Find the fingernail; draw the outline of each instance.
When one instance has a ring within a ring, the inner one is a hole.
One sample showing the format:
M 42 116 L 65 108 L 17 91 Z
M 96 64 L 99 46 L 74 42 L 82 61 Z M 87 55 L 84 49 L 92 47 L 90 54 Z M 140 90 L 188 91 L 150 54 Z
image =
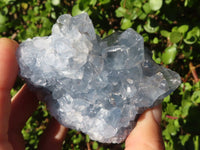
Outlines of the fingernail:
M 157 105 L 159 106 L 154 107 L 152 110 L 155 121 L 160 125 L 161 121 L 162 113 L 162 105 Z

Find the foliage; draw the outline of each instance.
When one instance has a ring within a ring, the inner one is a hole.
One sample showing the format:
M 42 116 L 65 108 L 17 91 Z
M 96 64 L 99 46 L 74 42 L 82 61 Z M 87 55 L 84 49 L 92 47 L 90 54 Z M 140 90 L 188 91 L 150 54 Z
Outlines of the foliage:
M 200 16 L 200 1 L 196 0 L 111 0 L 73 0 L 69 1 L 65 0 L 32 0 L 28 1 L 22 0 L 0 0 L 0 37 L 3 36 L 9 37 L 19 42 L 35 36 L 45 36 L 50 34 L 52 25 L 58 16 L 64 13 L 70 13 L 76 15 L 86 11 L 89 14 L 95 26 L 96 33 L 103 38 L 111 34 L 117 30 L 124 30 L 131 27 L 144 37 L 145 45 L 151 49 L 153 53 L 153 58 L 157 63 L 162 64 L 176 71 L 181 75 L 183 83 L 172 95 L 164 99 L 163 104 L 162 125 L 164 142 L 167 150 L 171 150 L 175 149 L 186 150 L 191 149 L 198 150 L 200 141 L 199 137 L 200 131 L 200 123 L 198 116 L 200 113 L 200 84 L 199 80 L 200 52 L 200 24 L 199 20 Z M 28 121 L 22 132 L 27 143 L 27 149 L 36 149 L 39 137 L 42 133 L 50 117 L 48 114 L 44 105 L 40 105 L 38 109 Z M 122 149 L 123 145 L 104 145 L 90 140 L 88 136 L 83 135 L 82 133 L 70 130 L 62 149 L 102 149 Z M 13 94 L 17 93 L 15 88 L 10 92 Z

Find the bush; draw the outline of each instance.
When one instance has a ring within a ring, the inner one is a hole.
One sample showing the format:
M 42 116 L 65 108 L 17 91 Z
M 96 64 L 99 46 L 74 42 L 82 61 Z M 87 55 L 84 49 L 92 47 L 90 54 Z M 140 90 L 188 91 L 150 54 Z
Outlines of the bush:
M 199 80 L 200 54 L 200 24 L 199 20 L 200 16 L 200 1 L 196 0 L 111 0 L 74 0 L 70 1 L 64 0 L 32 0 L 28 1 L 22 0 L 0 0 L 0 36 L 8 37 L 14 39 L 19 42 L 31 37 L 49 35 L 53 24 L 58 16 L 65 13 L 70 13 L 76 15 L 86 11 L 89 14 L 95 26 L 96 33 L 103 38 L 111 34 L 117 30 L 124 30 L 130 27 L 134 29 L 144 37 L 145 45 L 151 49 L 153 53 L 153 59 L 158 63 L 178 72 L 182 78 L 182 84 L 172 95 L 165 98 L 163 102 L 162 127 L 163 131 L 162 133 L 164 140 L 165 146 L 167 150 L 177 149 L 184 150 L 191 149 L 198 150 L 200 141 L 199 137 L 200 131 L 200 123 L 198 116 L 200 113 L 200 84 Z M 50 116 L 46 110 L 45 105 L 41 104 L 38 109 L 28 121 L 22 132 L 27 143 L 26 149 L 36 149 L 39 137 L 41 135 Z M 106 145 L 98 143 L 94 141 L 90 141 L 89 137 L 73 130 L 70 130 L 62 149 L 84 149 L 88 147 L 92 149 L 122 149 L 125 145 Z M 13 95 L 22 83 L 17 81 L 16 88 L 11 91 Z

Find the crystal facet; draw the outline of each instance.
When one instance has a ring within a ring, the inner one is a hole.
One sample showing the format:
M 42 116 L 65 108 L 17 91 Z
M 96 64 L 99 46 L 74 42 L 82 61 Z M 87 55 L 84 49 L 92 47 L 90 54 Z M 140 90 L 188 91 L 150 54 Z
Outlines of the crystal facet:
M 20 69 L 20 75 L 46 104 L 51 114 L 62 124 L 67 127 L 79 130 L 89 135 L 91 139 L 106 143 L 119 143 L 123 141 L 133 128 L 136 122 L 135 117 L 146 109 L 150 108 L 160 103 L 164 97 L 168 95 L 178 87 L 180 83 L 180 76 L 176 73 L 155 63 L 151 58 L 151 53 L 144 47 L 143 38 L 131 28 L 123 32 L 117 32 L 102 40 L 96 34 L 92 22 L 86 13 L 82 14 L 74 17 L 66 14 L 59 17 L 56 24 L 52 27 L 52 35 L 45 37 L 36 37 L 32 39 L 28 39 L 21 43 L 17 51 L 17 57 Z

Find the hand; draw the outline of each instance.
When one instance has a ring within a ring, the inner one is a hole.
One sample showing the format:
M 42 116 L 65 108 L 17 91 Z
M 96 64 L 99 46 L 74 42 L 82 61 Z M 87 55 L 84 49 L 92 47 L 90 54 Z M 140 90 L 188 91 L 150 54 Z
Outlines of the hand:
M 1 38 L 0 41 L 0 150 L 21 150 L 25 149 L 25 143 L 21 134 L 21 131 L 25 124 L 27 120 L 36 109 L 38 105 L 38 101 L 34 93 L 28 90 L 27 86 L 25 84 L 12 100 L 10 96 L 10 91 L 14 83 L 17 76 L 18 71 L 18 67 L 16 59 L 15 54 L 18 44 L 14 41 L 5 38 Z M 48 150 L 53 149 L 57 150 L 61 149 L 63 141 L 66 135 L 67 129 L 59 124 L 55 119 L 52 119 L 40 140 L 39 147 L 38 149 L 44 150 Z
M 161 118 L 162 109 L 161 111 L 161 105 L 160 105 L 146 111 L 140 116 L 134 129 L 127 138 L 125 142 L 125 150 L 162 150 L 166 149 L 164 147 L 160 126 Z
M 21 131 L 25 124 L 27 120 L 35 110 L 38 105 L 38 101 L 34 93 L 28 90 L 27 86 L 25 84 L 21 89 L 11 101 L 10 95 L 10 91 L 15 81 L 18 71 L 18 67 L 15 55 L 15 52 L 18 46 L 16 42 L 8 39 L 2 38 L 0 41 L 0 150 L 20 150 L 25 149 L 25 144 L 22 136 Z M 160 127 L 161 113 L 161 107 L 159 106 L 152 109 L 148 110 L 140 116 L 136 126 L 132 132 L 131 132 L 126 141 L 126 150 L 159 150 L 164 149 L 163 144 Z M 67 132 L 67 129 L 61 125 L 54 119 L 52 119 L 49 124 L 47 128 L 41 138 L 38 148 L 43 150 L 50 149 L 54 149 L 58 150 L 61 149 L 63 141 Z

